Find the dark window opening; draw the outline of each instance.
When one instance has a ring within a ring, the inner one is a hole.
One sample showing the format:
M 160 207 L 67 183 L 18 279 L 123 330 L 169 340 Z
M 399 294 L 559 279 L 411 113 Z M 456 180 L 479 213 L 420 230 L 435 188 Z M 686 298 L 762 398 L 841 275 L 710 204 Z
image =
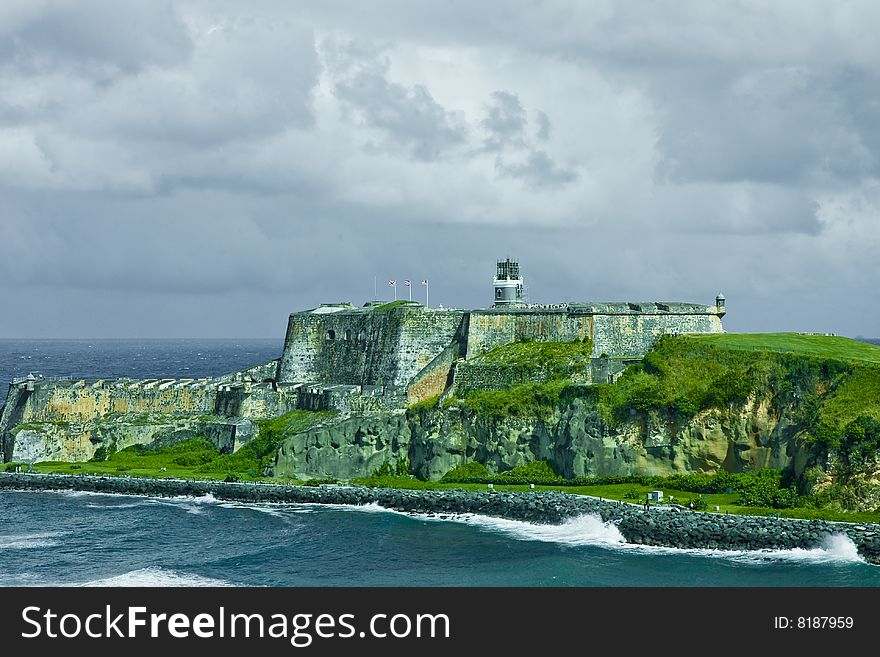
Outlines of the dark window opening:
M 335 340 L 336 338 L 336 334 L 334 330 L 328 330 L 327 333 L 327 340 Z
M 349 341 L 352 339 L 352 331 L 349 329 L 348 328 L 345 332 L 345 338 L 348 342 Z

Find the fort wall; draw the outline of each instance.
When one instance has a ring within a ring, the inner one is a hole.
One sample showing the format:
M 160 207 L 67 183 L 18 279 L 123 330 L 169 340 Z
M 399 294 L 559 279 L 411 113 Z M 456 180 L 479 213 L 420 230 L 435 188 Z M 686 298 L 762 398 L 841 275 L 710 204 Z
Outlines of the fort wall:
M 593 337 L 593 318 L 589 315 L 573 315 L 564 306 L 557 309 L 538 310 L 526 309 L 495 309 L 471 311 L 467 339 L 467 358 L 471 359 L 499 346 L 526 339 L 549 341 L 570 341 Z
M 353 385 L 378 385 L 404 387 L 441 352 L 451 344 L 462 323 L 464 311 L 426 309 L 418 306 L 386 309 L 365 309 L 321 310 L 290 315 L 278 380 L 282 383 L 302 382 Z
M 701 314 L 642 314 L 638 313 L 622 314 L 607 314 L 595 315 L 593 319 L 593 357 L 602 356 L 640 358 L 650 350 L 659 337 L 666 334 L 709 333 L 719 333 L 723 332 L 720 316 L 705 312 Z

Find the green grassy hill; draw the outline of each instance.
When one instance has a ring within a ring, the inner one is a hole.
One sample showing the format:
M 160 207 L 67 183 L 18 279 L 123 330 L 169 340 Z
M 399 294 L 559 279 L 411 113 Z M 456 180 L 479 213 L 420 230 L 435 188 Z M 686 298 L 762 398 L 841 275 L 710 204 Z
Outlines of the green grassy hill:
M 742 403 L 751 395 L 758 392 L 771 396 L 775 405 L 798 408 L 806 426 L 826 425 L 830 428 L 840 429 L 861 415 L 880 420 L 880 347 L 841 337 L 792 334 L 723 334 L 705 335 L 666 336 L 660 339 L 641 365 L 630 368 L 617 383 L 600 387 L 600 403 L 610 419 L 626 417 L 632 409 L 666 411 L 685 419 L 703 410 Z
M 706 344 L 727 350 L 800 354 L 843 360 L 868 362 L 880 364 L 880 346 L 875 345 L 843 337 L 799 334 L 795 333 L 769 333 L 767 334 L 737 334 L 691 335 L 681 336 L 682 340 L 702 344 Z

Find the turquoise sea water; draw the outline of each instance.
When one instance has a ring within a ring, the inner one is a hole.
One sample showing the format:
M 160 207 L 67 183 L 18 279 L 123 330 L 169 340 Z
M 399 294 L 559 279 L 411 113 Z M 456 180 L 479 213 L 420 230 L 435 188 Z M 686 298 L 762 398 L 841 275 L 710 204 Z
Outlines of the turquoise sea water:
M 557 527 L 475 516 L 443 520 L 386 511 L 372 505 L 363 508 L 230 503 L 207 498 L 146 498 L 79 493 L 2 492 L 0 496 L 0 586 L 72 585 L 159 586 L 241 585 L 260 586 L 837 586 L 880 586 L 880 568 L 863 563 L 846 540 L 837 538 L 816 549 L 757 552 L 686 551 L 632 546 L 623 543 L 617 530 L 592 517 L 579 517 Z

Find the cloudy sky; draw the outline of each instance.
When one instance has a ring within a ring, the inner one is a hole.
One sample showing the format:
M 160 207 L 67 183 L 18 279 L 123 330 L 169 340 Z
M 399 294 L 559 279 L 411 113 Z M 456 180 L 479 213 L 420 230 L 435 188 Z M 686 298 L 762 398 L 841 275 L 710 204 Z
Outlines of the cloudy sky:
M 395 1 L 240 2 L 76 0 L 2 0 L 0 12 L 0 337 L 280 337 L 289 312 L 343 299 L 359 305 L 372 297 L 391 298 L 388 279 L 430 280 L 431 304 L 478 308 L 489 304 L 496 257 L 519 258 L 532 302 L 591 300 L 679 300 L 711 304 L 720 290 L 728 297 L 728 331 L 804 330 L 880 336 L 880 38 L 880 2 L 731 1 L 679 0 L 652 2 L 549 0 L 545 2 Z

